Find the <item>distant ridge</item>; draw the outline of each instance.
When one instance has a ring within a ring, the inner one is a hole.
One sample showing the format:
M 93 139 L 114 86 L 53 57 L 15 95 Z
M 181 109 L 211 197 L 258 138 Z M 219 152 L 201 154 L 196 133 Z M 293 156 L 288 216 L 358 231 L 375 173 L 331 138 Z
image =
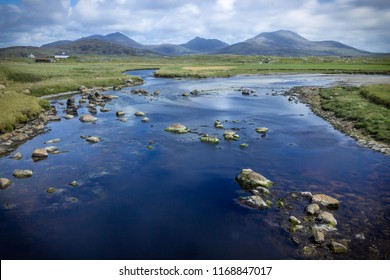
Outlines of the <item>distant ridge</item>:
M 198 54 L 224 54 L 247 55 L 282 56 L 290 56 L 294 57 L 305 56 L 359 56 L 376 55 L 376 54 L 354 48 L 336 41 L 311 41 L 296 33 L 288 30 L 279 30 L 274 32 L 265 32 L 261 33 L 256 36 L 245 41 L 230 45 L 217 39 L 208 39 L 197 37 L 183 44 L 174 44 L 144 45 L 134 40 L 119 32 L 111 33 L 107 35 L 99 35 L 97 34 L 81 38 L 73 41 L 69 40 L 62 40 L 42 45 L 36 52 L 42 55 L 50 55 L 54 53 L 66 51 L 72 54 L 111 55 L 163 55 L 172 56 Z M 12 47 L 8 48 L 0 49 L 0 55 L 17 56 L 22 54 L 25 55 L 26 47 Z

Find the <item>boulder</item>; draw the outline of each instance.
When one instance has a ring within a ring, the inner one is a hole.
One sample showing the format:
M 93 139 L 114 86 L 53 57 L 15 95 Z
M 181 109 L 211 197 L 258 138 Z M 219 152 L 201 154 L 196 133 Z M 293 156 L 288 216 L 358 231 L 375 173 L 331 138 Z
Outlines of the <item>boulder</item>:
M 125 115 L 125 112 L 123 111 L 117 111 L 116 114 L 117 117 L 120 117 Z
M 89 114 L 85 114 L 81 116 L 80 119 L 81 122 L 94 122 L 98 119 L 97 118 Z
M 49 146 L 44 149 L 49 153 L 54 153 L 58 151 L 60 149 L 58 147 L 54 146 Z
M 202 136 L 200 139 L 201 142 L 211 143 L 214 144 L 218 144 L 220 140 L 219 138 L 215 137 L 206 136 Z
M 325 235 L 323 231 L 319 229 L 314 229 L 313 232 L 313 239 L 315 243 L 321 244 L 325 242 Z
M 226 130 L 228 131 L 225 131 L 223 135 L 226 140 L 235 140 L 235 141 L 239 140 L 240 136 L 234 131 L 230 130 Z
M 332 252 L 337 254 L 340 253 L 346 253 L 348 250 L 348 248 L 344 245 L 340 243 L 334 241 L 330 243 L 330 248 Z
M 236 178 L 236 180 L 240 185 L 243 189 L 253 189 L 259 187 L 264 187 L 268 188 L 272 186 L 273 182 L 269 180 L 262 175 L 253 171 L 254 170 L 248 169 L 243 169 L 240 173 Z
M 136 116 L 145 116 L 146 114 L 146 113 L 139 111 L 138 111 L 133 114 Z
M 269 129 L 265 127 L 258 127 L 260 128 L 256 128 L 256 132 L 262 134 L 263 134 L 267 133 Z
M 253 196 L 244 197 L 240 197 L 239 199 L 239 203 L 245 206 L 255 209 L 263 209 L 268 208 L 268 206 L 260 196 L 252 195 Z
M 44 148 L 38 148 L 40 149 L 35 149 L 33 153 L 32 154 L 32 158 L 41 159 L 46 158 L 48 157 L 48 153 L 46 149 Z
M 323 223 L 328 224 L 334 227 L 337 225 L 337 222 L 332 213 L 325 211 L 321 211 L 316 219 L 320 222 Z
M 9 187 L 12 183 L 11 180 L 10 180 L 6 178 L 0 178 L 0 189 L 5 189 Z
M 20 152 L 18 152 L 14 154 L 11 158 L 18 160 L 22 159 L 23 156 L 22 155 Z
M 306 212 L 311 215 L 315 215 L 320 209 L 321 208 L 317 205 L 319 204 L 314 203 L 309 205 L 308 205 L 306 209 Z
M 97 136 L 88 136 L 84 139 L 88 142 L 93 143 L 97 143 L 101 141 L 101 138 Z
M 57 143 L 61 141 L 59 138 L 55 138 L 57 139 L 54 139 L 44 142 L 44 144 L 50 144 Z
M 183 125 L 179 123 L 175 123 L 177 124 L 172 124 L 172 125 L 166 128 L 165 127 L 165 131 L 174 133 L 183 134 L 189 132 L 189 129 L 188 129 Z
M 312 198 L 312 203 L 316 203 L 327 207 L 330 208 L 338 208 L 340 201 L 327 195 L 323 194 L 314 194 Z
M 31 170 L 23 170 L 15 169 L 13 173 L 13 176 L 20 179 L 21 178 L 25 178 L 32 177 L 33 175 L 33 171 Z

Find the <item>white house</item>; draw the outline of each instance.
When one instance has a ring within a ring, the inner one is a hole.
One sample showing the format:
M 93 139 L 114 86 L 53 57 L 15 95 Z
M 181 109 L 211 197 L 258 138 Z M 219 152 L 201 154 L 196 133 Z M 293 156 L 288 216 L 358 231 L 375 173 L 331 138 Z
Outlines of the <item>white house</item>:
M 56 59 L 65 59 L 70 57 L 71 56 L 67 54 L 63 52 L 64 53 L 58 54 L 57 54 L 53 57 Z

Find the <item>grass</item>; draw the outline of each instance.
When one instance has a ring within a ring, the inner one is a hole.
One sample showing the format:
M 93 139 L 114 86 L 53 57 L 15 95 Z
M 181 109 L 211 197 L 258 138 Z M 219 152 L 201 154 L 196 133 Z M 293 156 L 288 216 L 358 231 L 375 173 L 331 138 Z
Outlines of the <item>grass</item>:
M 370 90 L 376 89 L 377 87 L 390 89 L 390 85 L 382 85 L 378 86 L 374 85 L 373 86 L 359 87 L 343 87 L 323 88 L 320 93 L 321 97 L 321 105 L 323 109 L 334 112 L 337 117 L 353 122 L 356 129 L 360 129 L 364 135 L 368 135 L 377 140 L 385 143 L 390 144 L 390 110 L 384 106 L 371 101 L 371 98 L 367 99 L 361 91 L 366 91 L 371 92 Z M 375 96 L 375 92 L 371 95 Z
M 13 130 L 17 124 L 25 123 L 29 120 L 35 118 L 40 114 L 43 109 L 47 109 L 49 107 L 49 103 L 45 100 L 38 99 L 32 96 L 25 95 L 20 93 L 8 91 L 4 93 L 0 93 L 0 133 L 9 132 Z
M 371 101 L 380 105 L 383 105 L 390 109 L 390 86 L 387 84 L 379 84 L 375 85 L 368 85 L 363 87 L 361 93 L 364 97 L 368 98 Z

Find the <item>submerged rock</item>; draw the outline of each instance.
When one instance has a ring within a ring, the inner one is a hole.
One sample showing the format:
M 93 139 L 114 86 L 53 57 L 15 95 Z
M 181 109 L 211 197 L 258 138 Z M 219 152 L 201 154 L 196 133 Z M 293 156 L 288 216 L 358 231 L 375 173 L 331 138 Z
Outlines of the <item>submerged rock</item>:
M 19 179 L 24 178 L 28 178 L 33 176 L 33 171 L 31 170 L 25 170 L 15 169 L 13 173 L 13 176 Z
M 214 122 L 214 127 L 219 129 L 223 129 L 224 127 L 224 126 L 221 121 L 217 120 Z
M 136 116 L 145 116 L 146 114 L 146 113 L 139 111 L 138 111 L 133 114 Z
M 74 180 L 75 181 L 73 181 L 70 183 L 68 184 L 71 185 L 73 187 L 77 187 L 78 186 L 78 182 Z
M 254 195 L 246 197 L 241 197 L 238 199 L 239 203 L 245 206 L 255 209 L 263 209 L 268 208 L 268 207 L 267 203 L 259 196 Z
M 89 114 L 85 114 L 83 115 L 78 119 L 82 122 L 94 122 L 98 119 L 97 118 Z
M 203 142 L 215 144 L 218 144 L 220 140 L 220 139 L 216 137 L 204 136 L 200 138 L 200 141 Z
M 183 125 L 179 123 L 175 123 L 177 124 L 172 124 L 172 125 L 166 128 L 165 127 L 165 131 L 174 133 L 183 134 L 189 132 L 189 130 Z
M 47 189 L 47 193 L 52 193 L 56 192 L 56 188 L 52 187 L 50 187 Z
M 50 144 L 57 143 L 61 141 L 61 139 L 57 138 L 55 139 L 54 139 L 44 142 L 44 144 Z
M 123 117 L 119 117 L 118 120 L 123 122 L 127 122 L 128 120 L 128 119 Z
M 245 143 L 240 144 L 240 147 L 243 148 L 248 148 L 249 146 L 249 144 Z
M 312 198 L 312 203 L 316 203 L 321 205 L 326 206 L 330 208 L 338 208 L 340 201 L 327 195 L 323 194 L 314 194 Z
M 97 136 L 88 136 L 84 139 L 88 142 L 93 143 L 97 143 L 101 141 L 101 138 Z
M 230 130 L 226 130 L 228 131 L 225 131 L 223 135 L 226 140 L 235 140 L 235 141 L 239 140 L 240 136 L 234 131 Z
M 262 175 L 253 171 L 254 170 L 248 169 L 243 169 L 240 173 L 236 178 L 236 180 L 240 185 L 243 189 L 253 189 L 259 187 L 264 187 L 268 188 L 272 186 L 273 182 L 269 180 Z
M 0 189 L 5 189 L 9 187 L 12 183 L 11 180 L 10 180 L 6 178 L 0 178 Z

